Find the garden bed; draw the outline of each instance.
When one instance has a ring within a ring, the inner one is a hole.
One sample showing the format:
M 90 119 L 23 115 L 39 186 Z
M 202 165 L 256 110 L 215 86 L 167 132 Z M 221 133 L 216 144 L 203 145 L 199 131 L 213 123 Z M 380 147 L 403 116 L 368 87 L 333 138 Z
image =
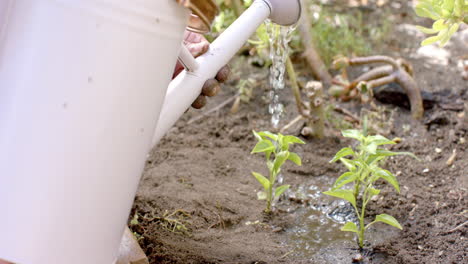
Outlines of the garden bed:
M 207 115 L 202 114 L 235 95 L 236 75 L 220 95 L 210 101 L 206 109 L 199 111 L 189 110 L 151 153 L 141 181 L 130 219 L 130 227 L 136 234 L 151 263 L 206 263 L 243 264 L 266 263 L 350 263 L 358 251 L 353 236 L 339 231 L 341 216 L 346 217 L 346 206 L 322 194 L 344 170 L 343 165 L 327 163 L 340 148 L 353 144 L 339 135 L 339 131 L 327 129 L 327 138 L 307 140 L 307 145 L 295 145 L 292 149 L 303 158 L 303 166 L 287 164 L 283 170 L 284 181 L 292 187 L 278 203 L 276 212 L 271 217 L 262 213 L 266 203 L 257 200 L 256 194 L 261 187 L 252 175 L 251 171 L 267 172 L 262 155 L 249 155 L 256 142 L 251 131 L 271 130 L 265 97 L 267 86 L 265 82 L 257 83 L 251 103 L 241 105 L 237 114 L 229 113 L 229 105 Z M 393 112 L 393 118 L 386 121 L 390 132 L 389 137 L 401 137 L 403 142 L 393 146 L 393 150 L 412 152 L 422 160 L 416 161 L 407 157 L 393 157 L 387 162 L 386 167 L 397 175 L 401 186 L 401 195 L 396 194 L 388 184 L 380 183 L 382 192 L 376 200 L 370 203 L 369 219 L 380 213 L 388 213 L 398 219 L 403 227 L 402 231 L 391 227 L 377 226 L 380 230 L 371 230 L 363 263 L 466 263 L 468 243 L 467 233 L 468 207 L 467 193 L 468 183 L 467 120 L 468 86 L 457 69 L 457 59 L 448 60 L 448 65 L 432 62 L 428 58 L 412 57 L 418 48 L 419 36 L 399 32 L 399 38 L 388 41 L 386 45 L 389 55 L 407 57 L 413 64 L 418 82 L 423 90 L 431 92 L 448 91 L 439 95 L 449 101 L 465 104 L 465 110 L 445 109 L 439 105 L 427 111 L 423 121 L 413 121 L 408 110 L 388 105 L 384 106 Z M 286 110 L 282 126 L 297 116 L 290 90 L 284 90 L 281 99 L 285 104 Z M 265 70 L 247 66 L 243 58 L 236 58 L 243 66 L 243 70 L 236 69 L 238 79 L 265 74 Z M 455 43 L 448 47 L 453 59 L 467 54 L 466 48 Z M 339 106 L 356 112 L 361 106 L 351 102 Z M 299 136 L 299 129 L 292 129 L 289 133 Z M 452 157 L 455 150 L 456 154 L 451 165 L 446 164 Z

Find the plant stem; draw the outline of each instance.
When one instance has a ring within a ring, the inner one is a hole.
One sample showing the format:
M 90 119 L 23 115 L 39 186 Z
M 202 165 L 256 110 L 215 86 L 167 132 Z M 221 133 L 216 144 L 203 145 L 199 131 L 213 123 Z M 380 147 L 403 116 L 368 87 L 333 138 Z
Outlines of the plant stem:
M 270 171 L 270 185 L 267 191 L 267 204 L 266 213 L 270 213 L 271 211 L 273 197 L 273 193 L 274 177 L 274 172 L 272 171 Z

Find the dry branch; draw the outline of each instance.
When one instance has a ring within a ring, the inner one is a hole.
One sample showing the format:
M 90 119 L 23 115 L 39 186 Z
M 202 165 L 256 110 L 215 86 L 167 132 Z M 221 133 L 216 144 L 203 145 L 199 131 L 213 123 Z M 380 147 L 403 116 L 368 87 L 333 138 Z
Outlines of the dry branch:
M 302 16 L 299 22 L 298 29 L 301 39 L 304 50 L 303 54 L 314 76 L 319 80 L 323 82 L 326 87 L 330 86 L 332 82 L 332 78 L 328 71 L 315 46 L 312 39 L 310 31 L 310 20 L 307 8 L 303 8 Z
M 361 75 L 349 85 L 345 87 L 345 92 L 343 95 L 344 98 L 359 94 L 354 90 L 360 83 L 365 82 L 367 86 L 368 90 L 372 91 L 373 88 L 394 82 L 400 85 L 405 91 L 410 101 L 412 114 L 413 118 L 418 119 L 422 118 L 424 113 L 423 102 L 420 89 L 412 76 L 412 68 L 408 63 L 401 59 L 397 60 L 387 56 L 371 56 L 369 57 L 359 57 L 350 59 L 344 58 L 340 58 L 340 63 L 351 66 L 372 64 L 375 63 L 384 63 L 389 65 L 378 67 Z

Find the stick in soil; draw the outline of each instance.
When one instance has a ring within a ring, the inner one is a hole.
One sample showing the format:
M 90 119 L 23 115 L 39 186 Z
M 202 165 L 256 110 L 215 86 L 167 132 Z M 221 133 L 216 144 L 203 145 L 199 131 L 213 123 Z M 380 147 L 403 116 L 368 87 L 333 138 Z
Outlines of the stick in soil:
M 444 233 L 447 234 L 452 233 L 463 228 L 464 226 L 468 224 L 468 221 L 465 222 L 450 230 Z
M 310 31 L 310 18 L 306 7 L 302 11 L 302 15 L 298 25 L 298 29 L 304 50 L 303 56 L 305 57 L 308 64 L 314 76 L 319 80 L 323 82 L 326 87 L 330 86 L 332 82 L 332 78 L 318 52 L 313 42 Z

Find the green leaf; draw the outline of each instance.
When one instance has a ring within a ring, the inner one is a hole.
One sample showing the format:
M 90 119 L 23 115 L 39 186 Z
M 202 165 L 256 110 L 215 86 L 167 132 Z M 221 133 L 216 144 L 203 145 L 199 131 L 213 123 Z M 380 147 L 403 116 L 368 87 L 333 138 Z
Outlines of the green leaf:
M 385 157 L 399 155 L 406 155 L 415 158 L 416 160 L 420 160 L 412 153 L 408 152 L 394 152 L 384 149 L 377 149 L 376 154 L 374 155 L 369 155 L 368 159 L 366 161 L 369 165 L 377 161 L 379 161 L 383 159 Z
M 341 132 L 344 137 L 356 139 L 360 141 L 361 141 L 365 138 L 364 137 L 361 131 L 357 130 L 345 130 Z
M 393 216 L 386 214 L 379 214 L 381 215 L 377 215 L 375 221 L 373 222 L 382 222 L 397 228 L 401 230 L 403 229 L 401 225 L 399 223 Z
M 353 182 L 358 178 L 358 174 L 356 173 L 351 172 L 347 172 L 343 174 L 335 181 L 335 182 L 333 186 L 333 190 L 340 188 L 346 184 L 352 182 Z
M 445 20 L 444 19 L 440 19 L 434 22 L 432 27 L 433 29 L 438 31 L 438 32 L 449 27 L 447 26 L 449 25 L 445 24 Z
M 421 46 L 424 46 L 432 44 L 440 40 L 442 38 L 439 36 L 432 36 L 434 37 L 430 37 L 421 42 Z
M 370 197 L 380 194 L 381 191 L 377 189 L 371 187 L 369 190 L 370 195 L 372 196 Z
M 273 170 L 274 172 L 278 173 L 279 168 L 281 167 L 288 158 L 290 153 L 287 151 L 282 151 L 276 155 L 274 163 Z
M 357 233 L 359 232 L 357 227 L 355 223 L 351 222 L 347 222 L 341 229 L 341 231 L 353 232 Z
M 265 177 L 259 173 L 253 172 L 252 173 L 255 178 L 256 178 L 259 183 L 261 183 L 261 184 L 265 190 L 268 190 L 270 188 L 270 184 L 271 184 L 269 180 Z
M 262 141 L 262 137 L 255 131 L 252 131 L 255 137 L 258 141 Z
M 355 153 L 350 147 L 346 147 L 337 152 L 337 153 L 332 160 L 328 161 L 331 163 L 335 162 L 340 159 L 346 156 L 351 155 L 355 155 Z
M 271 141 L 269 140 L 260 140 L 262 141 L 258 142 L 254 148 L 251 153 L 260 153 L 274 151 L 275 147 Z
M 290 188 L 290 185 L 284 185 L 277 187 L 275 190 L 275 197 L 278 197 L 282 194 L 288 189 Z
M 364 147 L 361 149 L 370 154 L 376 154 L 376 153 L 378 146 L 375 142 L 371 142 L 370 144 L 362 146 Z
M 349 202 L 355 207 L 356 207 L 356 201 L 352 191 L 350 190 L 336 189 L 338 190 L 334 190 L 323 192 L 323 193 L 327 195 L 343 199 Z
M 265 191 L 261 191 L 257 192 L 257 199 L 260 200 L 265 200 L 267 199 L 267 195 Z
M 262 131 L 264 132 L 259 132 L 258 135 L 263 139 L 269 138 L 275 141 L 278 141 L 278 136 L 268 131 Z
M 376 175 L 380 178 L 382 178 L 392 185 L 397 191 L 399 194 L 400 190 L 400 189 L 398 181 L 396 178 L 390 171 L 378 168 L 373 173 Z
M 340 158 L 340 160 L 345 166 L 349 171 L 354 172 L 356 171 L 356 166 L 354 165 L 354 161 L 344 158 Z
M 428 28 L 420 26 L 416 26 L 417 29 L 426 34 L 435 34 L 439 32 L 439 30 L 431 29 L 433 28 Z
M 391 145 L 396 144 L 395 142 L 384 137 L 380 135 L 374 135 L 376 136 L 371 136 L 367 137 L 367 140 L 370 142 L 374 143 L 379 146 L 382 145 Z
M 295 144 L 293 143 L 302 144 L 306 144 L 306 143 L 297 137 L 288 135 L 289 136 L 284 136 L 283 141 L 284 144 Z
M 300 156 L 298 154 L 291 152 L 290 152 L 288 157 L 288 161 L 289 160 L 295 163 L 296 165 L 301 166 L 302 164 L 302 162 Z
M 415 7 L 415 11 L 418 16 L 423 17 L 432 18 L 430 19 L 436 20 L 440 18 L 442 14 L 441 15 L 441 10 L 434 10 L 433 6 L 429 5 L 431 4 L 423 3 L 421 3 Z

